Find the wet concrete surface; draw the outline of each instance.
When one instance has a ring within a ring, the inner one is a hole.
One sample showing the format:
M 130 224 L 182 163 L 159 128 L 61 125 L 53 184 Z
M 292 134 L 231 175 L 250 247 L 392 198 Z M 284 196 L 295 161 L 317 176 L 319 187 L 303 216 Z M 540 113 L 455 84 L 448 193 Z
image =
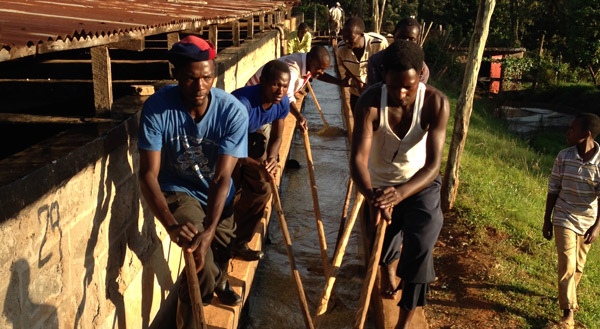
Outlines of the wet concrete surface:
M 314 79 L 312 85 L 330 128 L 326 130 L 309 92 L 304 99 L 304 114 L 308 121 L 310 141 L 322 219 L 326 236 L 329 260 L 333 255 L 345 194 L 349 177 L 348 157 L 349 153 L 345 134 L 338 133 L 344 129 L 341 114 L 341 104 L 338 86 Z M 306 155 L 301 133 L 296 132 L 290 151 L 290 158 L 299 161 L 301 168 L 284 172 L 280 191 L 283 208 L 292 241 L 297 267 L 301 276 L 311 316 L 314 315 L 325 281 L 306 162 Z M 271 244 L 265 245 L 265 259 L 260 263 L 248 302 L 245 317 L 240 321 L 242 329 L 305 328 L 294 280 L 290 273 L 290 267 L 280 228 L 274 213 L 270 222 L 269 233 Z M 345 254 L 327 311 L 319 328 L 352 328 L 365 271 L 358 253 L 359 226 L 356 224 Z M 333 65 L 327 72 L 335 76 Z M 374 328 L 374 324 L 368 323 L 364 328 Z

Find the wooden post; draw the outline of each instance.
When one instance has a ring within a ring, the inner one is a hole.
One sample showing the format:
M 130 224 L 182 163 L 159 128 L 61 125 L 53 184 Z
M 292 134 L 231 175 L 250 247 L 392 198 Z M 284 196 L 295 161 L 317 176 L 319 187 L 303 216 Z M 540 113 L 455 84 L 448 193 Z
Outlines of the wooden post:
M 254 18 L 255 17 L 251 16 L 247 18 L 247 39 L 253 39 L 254 35 Z
M 108 47 L 104 46 L 97 47 L 90 48 L 91 56 L 93 80 L 94 100 L 96 115 L 102 112 L 111 110 L 113 102 L 112 81 L 111 65 Z
M 216 24 L 214 24 L 209 26 L 209 42 L 211 42 L 215 48 L 216 49 L 218 49 L 218 29 Z
M 273 13 L 268 13 L 267 16 L 267 25 L 270 29 L 273 24 Z
M 276 25 L 281 23 L 282 19 L 281 20 L 282 12 L 278 10 L 276 11 L 275 11 L 274 15 L 275 23 Z
M 168 33 L 167 36 L 167 49 L 170 50 L 174 44 L 180 41 L 180 36 L 178 32 L 174 32 L 176 33 Z M 173 67 L 172 63 L 169 62 L 169 73 L 170 77 L 173 77 L 172 72 L 173 74 Z
M 455 200 L 459 182 L 458 174 L 460 162 L 466 139 L 472 109 L 473 99 L 482 57 L 489 30 L 489 25 L 495 5 L 495 0 L 481 0 L 480 3 L 474 32 L 471 41 L 469 54 L 462 86 L 461 94 L 457 102 L 453 134 L 451 143 L 443 181 L 441 195 L 442 206 L 444 210 L 451 209 Z
M 265 30 L 265 15 L 263 14 L 262 13 L 259 17 L 259 30 L 260 32 L 264 32 Z
M 233 42 L 233 46 L 236 47 L 240 46 L 240 22 L 237 20 L 232 22 L 232 32 Z

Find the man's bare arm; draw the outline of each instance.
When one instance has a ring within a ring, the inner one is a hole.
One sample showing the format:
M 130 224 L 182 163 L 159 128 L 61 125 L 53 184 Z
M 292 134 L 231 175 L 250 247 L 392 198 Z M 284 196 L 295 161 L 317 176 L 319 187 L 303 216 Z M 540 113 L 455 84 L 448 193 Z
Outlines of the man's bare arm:
M 274 121 L 273 122 L 271 131 L 267 148 L 267 157 L 265 165 L 268 172 L 270 172 L 276 168 L 277 162 L 278 157 L 282 140 L 283 133 L 284 127 L 284 119 L 279 119 Z
M 155 151 L 139 150 L 140 154 L 140 167 L 139 176 L 141 191 L 152 212 L 162 224 L 170 235 L 172 241 L 181 246 L 189 244 L 193 239 L 198 230 L 191 222 L 184 225 L 179 224 L 169 209 L 165 198 L 160 188 L 158 181 L 158 175 L 161 163 L 161 151 Z
M 370 101 L 373 97 L 374 92 L 363 95 L 359 100 L 354 115 L 354 129 L 352 137 L 351 156 L 351 172 L 352 178 L 358 189 L 370 203 L 372 203 L 373 193 L 373 189 L 371 184 L 371 180 L 368 168 L 368 161 L 372 144 L 373 132 L 373 123 L 378 114 L 376 109 Z

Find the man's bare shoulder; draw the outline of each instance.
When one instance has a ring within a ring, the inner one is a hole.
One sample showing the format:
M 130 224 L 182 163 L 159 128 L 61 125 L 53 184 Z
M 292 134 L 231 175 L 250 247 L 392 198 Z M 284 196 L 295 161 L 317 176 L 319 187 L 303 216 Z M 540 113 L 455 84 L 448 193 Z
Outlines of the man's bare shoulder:
M 357 104 L 357 109 L 370 109 L 374 108 L 378 109 L 380 105 L 381 95 L 381 89 L 382 83 L 377 83 L 364 91 L 359 98 Z
M 423 105 L 423 112 L 422 116 L 424 123 L 429 126 L 431 124 L 438 125 L 435 123 L 439 123 L 445 126 L 447 122 L 450 112 L 449 102 L 447 96 L 443 92 L 432 86 L 426 84 L 426 88 Z
M 425 107 L 434 109 L 436 112 L 445 108 L 448 108 L 448 100 L 446 95 L 441 91 L 434 87 L 430 85 L 426 85 L 426 89 L 424 99 L 424 105 Z

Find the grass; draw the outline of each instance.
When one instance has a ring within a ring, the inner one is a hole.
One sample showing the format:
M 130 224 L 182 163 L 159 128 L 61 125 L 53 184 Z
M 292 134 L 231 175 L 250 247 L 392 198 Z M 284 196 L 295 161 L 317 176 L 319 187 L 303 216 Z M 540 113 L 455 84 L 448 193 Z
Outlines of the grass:
M 566 144 L 563 132 L 548 132 L 540 134 L 528 142 L 522 140 L 507 130 L 501 121 L 491 116 L 492 101 L 477 99 L 474 105 L 459 174 L 460 184 L 455 205 L 460 221 L 473 228 L 477 243 L 485 244 L 498 261 L 489 274 L 489 283 L 494 287 L 486 296 L 505 316 L 520 323 L 523 328 L 542 328 L 551 320 L 557 320 L 559 316 L 556 276 L 557 258 L 554 242 L 545 240 L 541 235 L 548 179 L 555 156 Z M 576 321 L 590 328 L 600 328 L 600 299 L 596 298 L 600 293 L 600 247 L 593 245 L 589 254 L 586 268 L 578 290 L 578 296 L 581 310 L 576 315 Z M 501 241 L 487 241 L 489 229 L 496 232 Z M 447 146 L 450 144 L 453 123 L 453 113 L 448 128 Z M 454 112 L 457 94 L 447 93 Z

